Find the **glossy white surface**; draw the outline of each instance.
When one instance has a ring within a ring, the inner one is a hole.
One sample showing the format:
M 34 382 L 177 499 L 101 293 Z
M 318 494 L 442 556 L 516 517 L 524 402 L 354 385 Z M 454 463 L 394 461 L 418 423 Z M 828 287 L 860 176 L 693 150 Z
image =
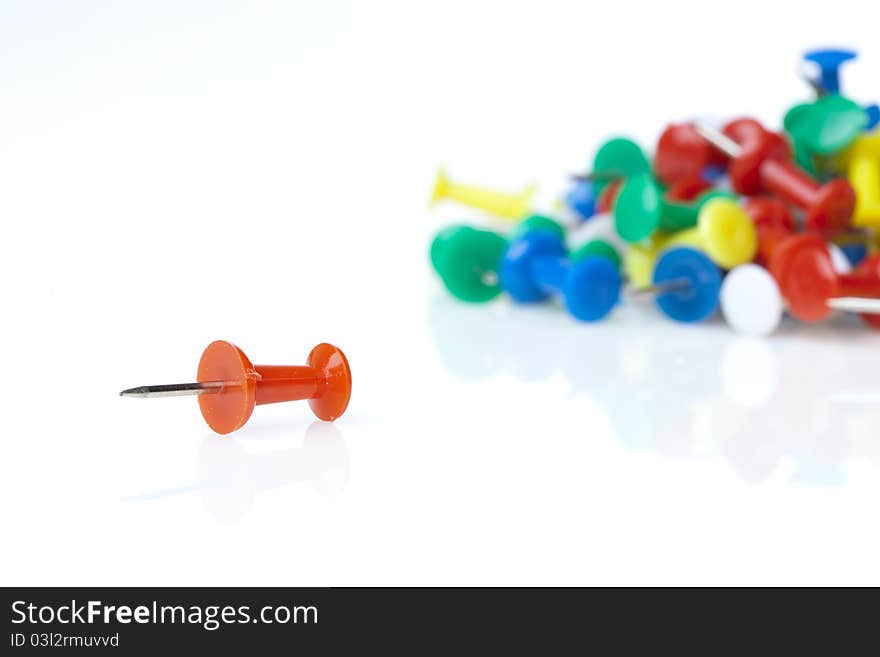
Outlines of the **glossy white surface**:
M 3 282 L 3 337 L 0 580 L 5 584 L 348 584 L 879 583 L 880 387 L 876 377 L 880 336 L 848 316 L 814 328 L 787 322 L 767 341 L 737 337 L 719 319 L 695 328 L 671 325 L 648 306 L 619 309 L 604 325 L 579 326 L 556 307 L 466 306 L 447 298 L 427 268 L 427 242 L 438 225 L 475 216 L 453 207 L 424 211 L 435 167 L 443 159 L 453 176 L 515 190 L 537 178 L 545 208 L 608 134 L 628 133 L 651 144 L 666 120 L 749 111 L 776 126 L 785 107 L 808 96 L 794 72 L 800 50 L 817 43 L 849 43 L 863 53 L 846 71 L 845 85 L 861 100 L 876 99 L 880 51 L 863 3 L 804 6 L 793 30 L 788 7 L 746 2 L 724 15 L 724 31 L 709 32 L 703 3 L 504 4 L 180 3 L 4 3 L 0 9 L 0 278 Z M 305 403 L 259 407 L 244 431 L 219 439 L 204 426 L 194 399 L 119 399 L 122 387 L 191 380 L 203 346 L 218 337 L 235 341 L 257 362 L 301 363 L 314 343 L 329 340 L 345 349 L 354 373 L 350 411 L 335 425 L 315 424 Z

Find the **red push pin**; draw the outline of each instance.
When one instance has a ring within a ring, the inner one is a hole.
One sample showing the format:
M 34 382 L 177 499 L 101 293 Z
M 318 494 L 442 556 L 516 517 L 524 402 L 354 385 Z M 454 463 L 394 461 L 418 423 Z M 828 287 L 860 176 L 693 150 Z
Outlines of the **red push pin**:
M 654 171 L 656 178 L 666 185 L 672 185 L 683 178 L 701 177 L 707 169 L 723 169 L 727 163 L 727 156 L 710 142 L 703 138 L 691 122 L 683 124 L 671 124 L 665 128 L 658 141 L 654 159 Z
M 880 280 L 866 273 L 837 274 L 827 244 L 819 235 L 809 233 L 784 237 L 778 232 L 771 236 L 768 244 L 770 271 L 776 281 L 792 315 L 805 322 L 815 322 L 823 320 L 835 310 L 860 313 L 867 315 L 880 313 Z
M 751 119 L 740 119 L 727 125 L 722 132 L 701 123 L 695 124 L 698 132 L 708 141 L 725 153 L 731 158 L 729 173 L 735 190 L 742 195 L 754 195 L 764 191 L 770 192 L 804 211 L 806 229 L 823 233 L 835 233 L 848 227 L 855 205 L 855 194 L 849 182 L 841 178 L 835 179 L 821 185 L 791 162 L 791 150 L 786 140 L 780 135 L 767 131 L 758 122 Z
M 853 292 L 858 290 L 859 294 L 869 297 L 880 297 L 880 253 L 876 253 L 867 257 L 849 276 L 849 286 Z M 880 314 L 876 312 L 865 312 L 861 315 L 863 320 L 873 328 L 880 329 Z
M 305 366 L 252 365 L 246 355 L 234 344 L 224 341 L 214 341 L 204 350 L 199 363 L 196 383 L 144 386 L 123 390 L 119 395 L 134 397 L 160 397 L 190 395 L 198 395 L 201 412 L 210 428 L 220 434 L 226 434 L 241 428 L 251 416 L 255 405 L 307 399 L 314 414 L 322 420 L 331 421 L 341 416 L 347 408 L 351 391 L 351 373 L 344 353 L 333 345 L 322 343 L 313 348 Z
M 679 178 L 670 184 L 665 193 L 665 198 L 671 201 L 686 202 L 695 202 L 701 194 L 712 189 L 713 187 L 712 183 L 698 175 L 694 176 L 688 175 Z
M 756 261 L 760 264 L 766 266 L 769 261 L 772 250 L 781 240 L 795 234 L 796 226 L 794 219 L 787 205 L 779 199 L 768 197 L 751 197 L 745 203 L 743 208 L 752 220 L 754 224 L 758 238 L 758 250 Z

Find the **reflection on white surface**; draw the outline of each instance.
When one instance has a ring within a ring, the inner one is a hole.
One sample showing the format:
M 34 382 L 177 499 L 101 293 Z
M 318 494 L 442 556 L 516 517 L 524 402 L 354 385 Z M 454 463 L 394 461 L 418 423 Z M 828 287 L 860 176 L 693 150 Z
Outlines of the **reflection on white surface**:
M 280 487 L 308 481 L 320 495 L 335 496 L 345 488 L 349 479 L 349 460 L 342 432 L 335 424 L 316 420 L 306 429 L 302 446 L 279 450 L 250 452 L 233 436 L 223 437 L 209 436 L 203 442 L 198 452 L 197 482 L 191 485 L 127 498 L 128 501 L 148 501 L 188 492 L 198 492 L 208 513 L 220 522 L 231 524 L 239 521 L 247 515 L 259 495 Z
M 575 323 L 556 305 L 517 307 L 503 301 L 482 305 L 461 304 L 437 292 L 429 307 L 429 326 L 444 366 L 457 377 L 470 380 L 508 373 L 527 383 L 562 373 L 573 396 L 587 395 L 605 411 L 617 439 L 631 449 L 649 449 L 665 457 L 677 459 L 722 458 L 746 482 L 764 482 L 779 471 L 790 481 L 824 485 L 845 483 L 847 463 L 859 461 L 880 465 L 880 385 L 869 379 L 877 367 L 866 367 L 866 362 L 880 361 L 880 334 L 861 324 L 856 316 L 839 316 L 818 327 L 785 322 L 778 334 L 766 339 L 738 337 L 719 318 L 699 326 L 678 325 L 663 319 L 650 304 L 619 308 L 607 322 L 593 325 Z

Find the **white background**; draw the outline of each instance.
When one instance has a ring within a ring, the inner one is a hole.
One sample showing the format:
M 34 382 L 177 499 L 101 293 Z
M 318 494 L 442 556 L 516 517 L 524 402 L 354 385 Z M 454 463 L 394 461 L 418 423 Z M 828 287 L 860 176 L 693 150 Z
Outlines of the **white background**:
M 777 127 L 786 108 L 809 95 L 797 72 L 802 51 L 821 45 L 851 45 L 862 53 L 843 73 L 846 92 L 865 103 L 879 97 L 878 6 L 869 2 L 606 3 L 76 2 L 7 1 L 0 4 L 0 266 L 3 316 L 0 581 L 4 584 L 178 585 L 553 584 L 880 584 L 877 508 L 880 479 L 879 337 L 848 317 L 814 328 L 790 324 L 766 342 L 738 339 L 718 320 L 696 328 L 665 322 L 651 307 L 621 309 L 602 326 L 578 325 L 556 307 L 465 306 L 448 299 L 428 268 L 426 253 L 432 231 L 447 220 L 480 220 L 463 208 L 425 209 L 434 171 L 443 160 L 454 177 L 514 189 L 537 179 L 545 203 L 562 191 L 567 173 L 586 167 L 601 139 L 622 132 L 650 147 L 666 121 L 749 113 Z M 345 349 L 353 369 L 354 393 L 349 411 L 336 425 L 315 424 L 305 403 L 258 407 L 246 429 L 223 439 L 210 434 L 193 399 L 129 400 L 116 395 L 125 386 L 192 380 L 202 347 L 215 338 L 233 340 L 260 363 L 301 363 L 315 342 L 330 341 Z

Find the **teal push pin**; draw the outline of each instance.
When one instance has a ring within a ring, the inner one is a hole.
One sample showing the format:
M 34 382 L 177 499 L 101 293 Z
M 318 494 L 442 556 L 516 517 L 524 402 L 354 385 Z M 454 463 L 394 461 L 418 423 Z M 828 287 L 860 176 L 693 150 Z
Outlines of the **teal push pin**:
M 701 209 L 713 198 L 736 198 L 731 193 L 721 190 L 712 190 L 705 193 L 694 203 L 684 203 L 669 201 L 664 198 L 662 189 L 650 175 L 643 174 L 629 177 L 617 197 L 614 209 L 614 221 L 618 235 L 624 240 L 631 243 L 639 242 L 649 237 L 657 230 L 673 233 L 697 226 Z
M 860 135 L 869 123 L 869 113 L 855 102 L 836 93 L 823 96 L 812 103 L 796 105 L 789 110 L 784 118 L 784 127 L 796 145 L 802 146 L 813 155 L 827 156 L 834 155 L 848 146 Z
M 840 94 L 840 78 L 839 69 L 842 64 L 857 57 L 857 52 L 843 49 L 821 49 L 805 53 L 804 59 L 816 64 L 820 70 L 820 76 L 818 80 L 804 77 L 814 90 L 818 98 L 830 94 Z M 865 131 L 872 131 L 880 122 L 880 106 L 876 102 L 864 106 L 863 110 L 866 114 Z
M 571 177 L 577 181 L 592 181 L 595 197 L 598 197 L 609 183 L 635 175 L 651 172 L 651 165 L 646 155 L 639 145 L 630 139 L 620 137 L 616 137 L 604 142 L 597 152 L 593 160 L 591 173 L 585 174 L 577 174 Z

